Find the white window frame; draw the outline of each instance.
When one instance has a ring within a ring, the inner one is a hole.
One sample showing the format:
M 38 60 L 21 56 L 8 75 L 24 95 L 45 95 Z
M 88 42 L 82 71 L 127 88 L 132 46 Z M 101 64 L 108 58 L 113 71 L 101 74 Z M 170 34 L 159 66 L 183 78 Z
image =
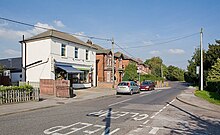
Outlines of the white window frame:
M 64 56 L 65 58 L 67 50 L 66 49 L 66 45 L 65 44 L 61 44 L 61 56 Z M 64 54 L 63 52 L 64 50 Z
M 79 58 L 79 48 L 77 47 L 75 47 L 74 51 L 75 49 L 74 53 L 75 52 L 74 54 L 74 58 Z

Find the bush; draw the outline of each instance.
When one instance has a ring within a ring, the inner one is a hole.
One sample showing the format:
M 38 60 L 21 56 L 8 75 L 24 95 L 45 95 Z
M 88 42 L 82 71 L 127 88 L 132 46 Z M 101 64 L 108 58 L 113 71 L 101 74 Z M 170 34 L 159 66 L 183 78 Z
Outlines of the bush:
M 2 86 L 0 87 L 0 91 L 4 91 L 13 90 L 22 90 L 30 92 L 33 91 L 33 87 L 29 85 L 24 85 L 22 86 Z
M 220 93 L 220 81 L 209 81 L 208 80 L 207 85 L 206 87 L 207 91 L 216 92 Z
M 151 74 L 146 74 L 148 75 L 141 75 L 140 80 L 142 81 L 140 82 L 147 80 L 153 80 L 151 81 L 162 80 L 163 82 L 164 78 L 160 77 L 157 77 Z

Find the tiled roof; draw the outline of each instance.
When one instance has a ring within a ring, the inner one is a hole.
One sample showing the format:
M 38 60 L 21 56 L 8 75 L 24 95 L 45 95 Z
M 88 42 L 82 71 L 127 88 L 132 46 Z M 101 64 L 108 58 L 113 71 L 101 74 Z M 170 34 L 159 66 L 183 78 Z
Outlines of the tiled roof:
M 0 65 L 2 65 L 4 69 L 22 69 L 22 58 L 20 57 L 16 57 L 18 58 L 13 58 L 1 59 L 0 61 Z
M 47 31 L 46 31 L 35 36 L 25 39 L 26 42 L 37 40 L 48 38 L 51 38 L 52 37 L 68 41 L 82 45 L 96 49 L 97 49 L 97 48 L 91 45 L 86 43 L 75 37 L 74 36 L 67 33 L 62 32 L 55 30 L 49 30 Z M 20 42 L 22 42 L 21 40 Z

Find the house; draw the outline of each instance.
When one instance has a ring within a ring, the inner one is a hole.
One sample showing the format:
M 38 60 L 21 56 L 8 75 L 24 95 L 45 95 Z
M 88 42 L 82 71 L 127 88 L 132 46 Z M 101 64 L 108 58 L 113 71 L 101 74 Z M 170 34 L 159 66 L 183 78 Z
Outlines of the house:
M 138 72 L 143 75 L 146 74 L 151 74 L 151 71 L 149 66 L 145 64 L 144 63 L 140 58 L 137 58 L 136 61 L 138 62 L 137 69 L 138 67 Z
M 10 80 L 10 82 L 8 83 L 14 84 L 18 84 L 18 82 L 22 80 L 22 59 L 21 57 L 17 57 L 15 58 L 10 58 L 2 59 L 0 60 L 0 64 L 3 68 L 4 71 L 2 75 L 0 76 L 8 76 Z
M 110 49 L 106 49 L 100 46 L 101 45 L 94 44 L 89 40 L 88 39 L 87 43 L 97 48 L 96 57 L 96 66 L 97 82 L 97 86 L 99 87 L 103 87 L 107 88 L 105 87 L 111 88 L 112 86 L 112 81 L 113 83 L 112 76 L 112 53 Z
M 97 48 L 80 40 L 77 38 L 67 33 L 62 32 L 55 30 L 49 30 L 32 37 L 20 41 L 22 49 L 22 62 L 24 69 L 22 72 L 24 81 L 34 82 L 38 82 L 42 79 L 54 79 L 52 80 L 61 79 L 70 80 L 70 85 L 74 88 L 80 88 L 96 86 L 96 52 Z

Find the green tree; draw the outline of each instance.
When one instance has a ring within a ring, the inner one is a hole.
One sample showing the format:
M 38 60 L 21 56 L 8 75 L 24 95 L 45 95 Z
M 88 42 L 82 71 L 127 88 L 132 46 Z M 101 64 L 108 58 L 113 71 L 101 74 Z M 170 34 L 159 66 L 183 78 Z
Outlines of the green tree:
M 206 70 L 210 70 L 212 67 L 216 62 L 219 57 L 220 59 L 220 40 L 216 40 L 216 44 L 209 44 L 209 47 L 207 52 L 206 53 L 206 59 L 204 65 L 204 69 Z
M 184 77 L 185 81 L 197 85 L 199 84 L 199 77 L 196 73 L 196 67 L 199 66 L 200 66 L 200 49 L 198 48 L 196 48 L 194 53 L 191 59 L 192 60 L 188 60 L 189 65 L 187 67 L 187 72 L 185 72 Z M 206 59 L 205 50 L 203 50 L 204 58 L 205 61 Z M 206 76 L 206 74 L 203 75 Z
M 138 76 L 137 72 L 137 68 L 135 64 L 133 63 L 129 63 L 127 67 L 125 68 L 125 72 L 123 77 L 123 81 L 132 81 L 137 80 Z
M 211 69 L 208 73 L 208 79 L 206 80 L 211 81 L 220 81 L 220 58 L 218 58 L 216 63 L 213 65 Z
M 147 59 L 144 63 L 147 65 L 149 65 L 151 69 L 151 73 L 157 77 L 161 77 L 161 67 L 163 62 L 161 58 L 159 57 L 152 57 L 151 59 Z
M 177 67 L 171 65 L 166 69 L 168 69 L 168 73 L 166 77 L 168 80 L 175 81 L 184 81 L 184 70 L 181 69 Z

